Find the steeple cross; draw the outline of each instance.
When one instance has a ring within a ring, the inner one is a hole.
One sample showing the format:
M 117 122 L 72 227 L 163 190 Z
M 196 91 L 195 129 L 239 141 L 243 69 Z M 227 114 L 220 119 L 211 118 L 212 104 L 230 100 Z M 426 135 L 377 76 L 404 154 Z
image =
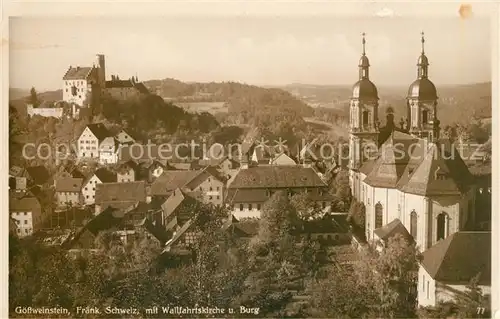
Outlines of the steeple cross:
M 424 37 L 424 33 L 422 30 L 421 35 L 422 50 L 422 54 L 424 54 L 424 45 L 425 41 Z
M 366 35 L 364 31 L 362 34 L 362 39 L 363 51 L 363 55 L 365 55 L 365 43 L 366 43 L 365 39 L 365 35 Z

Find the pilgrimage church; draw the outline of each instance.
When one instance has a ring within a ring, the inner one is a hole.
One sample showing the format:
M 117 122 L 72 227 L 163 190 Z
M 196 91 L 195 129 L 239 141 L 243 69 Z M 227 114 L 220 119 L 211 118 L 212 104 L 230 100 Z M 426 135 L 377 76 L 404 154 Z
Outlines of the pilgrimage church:
M 475 192 L 472 176 L 456 148 L 445 138 L 440 138 L 439 111 L 437 89 L 429 78 L 429 61 L 424 51 L 424 36 L 422 32 L 422 49 L 417 64 L 417 78 L 409 87 L 407 95 L 407 114 L 406 119 L 395 125 L 392 110 L 388 108 L 385 126 L 380 126 L 378 110 L 378 91 L 376 85 L 370 80 L 369 73 L 370 63 L 365 51 L 365 38 L 363 33 L 363 51 L 359 64 L 359 81 L 353 86 L 350 104 L 350 131 L 349 152 L 350 185 L 355 199 L 364 204 L 366 213 L 365 228 L 366 240 L 373 240 L 380 230 L 400 222 L 413 237 L 422 252 L 454 233 L 465 229 L 474 223 L 475 211 Z

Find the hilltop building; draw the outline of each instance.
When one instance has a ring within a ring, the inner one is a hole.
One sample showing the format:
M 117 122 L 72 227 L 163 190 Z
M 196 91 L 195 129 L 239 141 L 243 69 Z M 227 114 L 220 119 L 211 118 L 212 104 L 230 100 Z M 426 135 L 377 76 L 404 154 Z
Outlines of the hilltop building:
M 460 155 L 449 140 L 440 138 L 440 131 L 438 115 L 438 99 L 436 87 L 429 78 L 429 61 L 424 51 L 424 37 L 422 33 L 422 50 L 417 63 L 417 78 L 409 87 L 407 97 L 407 120 L 401 120 L 399 128 L 394 123 L 394 118 L 390 109 L 387 115 L 386 125 L 381 128 L 378 113 L 378 89 L 369 77 L 370 64 L 365 51 L 365 39 L 363 34 L 363 51 L 359 64 L 359 80 L 353 87 L 350 105 L 350 184 L 354 197 L 365 205 L 366 216 L 365 235 L 368 240 L 373 240 L 379 229 L 397 219 L 403 224 L 414 239 L 418 247 L 423 251 L 456 232 L 466 229 L 475 222 L 475 201 L 476 193 L 472 176 Z M 366 151 L 371 148 L 373 152 Z
M 101 54 L 97 54 L 95 63 L 91 66 L 82 67 L 78 66 L 74 67 L 70 66 L 62 78 L 63 82 L 62 86 L 63 94 L 63 100 L 71 104 L 75 104 L 81 107 L 91 107 L 95 108 L 100 106 L 101 98 L 106 94 L 118 99 L 124 99 L 141 94 L 149 94 L 148 90 L 143 83 L 139 82 L 137 76 L 131 78 L 126 80 L 120 80 L 117 75 L 112 75 L 110 80 L 106 81 L 106 75 L 105 56 Z

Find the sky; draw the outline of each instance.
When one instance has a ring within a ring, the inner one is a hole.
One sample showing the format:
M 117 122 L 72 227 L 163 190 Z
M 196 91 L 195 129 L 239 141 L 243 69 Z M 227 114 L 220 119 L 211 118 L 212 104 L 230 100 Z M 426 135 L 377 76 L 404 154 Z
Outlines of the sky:
M 259 85 L 282 85 L 294 83 L 329 85 L 351 85 L 358 77 L 357 64 L 362 52 L 361 33 L 366 32 L 366 53 L 370 60 L 370 78 L 378 85 L 394 86 L 409 85 L 416 77 L 416 62 L 421 50 L 421 31 L 425 32 L 425 51 L 430 61 L 429 76 L 436 85 L 464 84 L 491 81 L 491 51 L 490 20 L 482 16 L 468 19 L 433 17 L 398 18 L 382 19 L 373 17 L 357 18 L 326 16 L 299 16 L 277 17 L 270 16 L 182 17 L 119 17 L 88 17 L 25 17 L 11 18 L 9 52 L 10 88 L 29 88 L 33 86 L 39 90 L 52 90 L 61 88 L 63 75 L 70 66 L 91 66 L 95 61 L 95 55 L 99 53 L 106 55 L 106 75 L 108 80 L 113 73 L 125 78 L 137 75 L 140 80 L 173 78 L 188 82 L 233 81 Z

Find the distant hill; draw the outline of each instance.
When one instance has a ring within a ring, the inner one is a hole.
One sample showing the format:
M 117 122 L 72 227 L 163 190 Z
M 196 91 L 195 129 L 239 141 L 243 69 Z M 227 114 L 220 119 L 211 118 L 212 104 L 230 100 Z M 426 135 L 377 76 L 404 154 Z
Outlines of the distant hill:
M 448 125 L 454 123 L 468 123 L 471 118 L 487 118 L 491 117 L 492 110 L 491 105 L 491 82 L 474 84 L 450 86 L 438 86 L 438 115 L 443 125 Z M 332 108 L 347 115 L 350 95 L 351 97 L 351 86 L 335 86 L 319 85 L 297 84 L 291 84 L 280 88 L 285 90 L 313 107 Z M 384 123 L 385 117 L 385 111 L 390 105 L 395 111 L 395 118 L 398 122 L 401 117 L 406 117 L 406 99 L 407 87 L 390 87 L 378 86 L 379 94 L 380 115 L 382 123 Z
M 227 109 L 230 114 L 253 111 L 263 108 L 271 107 L 277 110 L 287 111 L 292 110 L 298 113 L 302 116 L 310 116 L 312 113 L 312 108 L 305 103 L 288 92 L 279 88 L 266 88 L 234 82 L 187 83 L 168 78 L 161 80 L 152 80 L 143 82 L 150 91 L 164 98 L 173 102 L 224 102 Z

